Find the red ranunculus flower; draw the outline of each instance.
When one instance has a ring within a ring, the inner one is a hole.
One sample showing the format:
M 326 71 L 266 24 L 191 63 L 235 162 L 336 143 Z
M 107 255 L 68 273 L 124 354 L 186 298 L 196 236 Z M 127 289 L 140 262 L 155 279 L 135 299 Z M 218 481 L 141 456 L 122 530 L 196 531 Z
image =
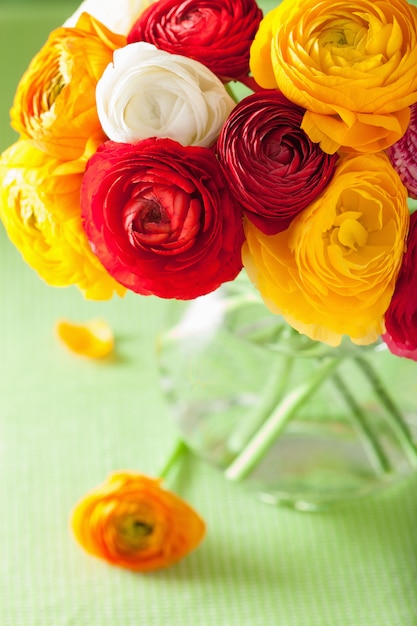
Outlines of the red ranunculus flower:
M 385 316 L 386 333 L 382 336 L 391 352 L 396 355 L 417 360 L 417 211 L 410 216 L 410 228 L 407 240 L 407 249 L 404 255 L 401 269 L 390 305 Z
M 233 280 L 241 269 L 241 247 L 243 240 L 242 216 L 227 188 L 227 182 L 212 150 L 193 146 L 185 147 L 172 140 L 151 138 L 135 144 L 105 142 L 88 163 L 81 190 L 81 205 L 83 224 L 93 250 L 110 275 L 126 287 L 138 293 L 166 298 L 191 299 L 214 290 L 224 282 Z
M 311 141 L 300 127 L 304 113 L 303 109 L 289 101 L 279 91 L 266 91 L 253 94 L 243 99 L 233 110 L 222 129 L 217 145 L 218 157 L 230 182 L 231 189 L 241 204 L 249 220 L 260 230 L 269 236 L 286 229 L 294 218 L 315 199 L 331 180 L 338 156 L 325 154 L 319 146 Z
M 411 113 L 409 125 L 404 135 L 394 144 L 387 150 L 388 156 L 394 168 L 398 173 L 411 198 L 417 199 L 417 103 L 410 107 Z
M 255 0 L 160 0 L 150 5 L 141 15 L 128 34 L 128 42 L 145 41 L 169 52 L 192 58 L 206 65 L 212 72 L 225 81 L 246 76 L 249 71 L 249 60 L 250 48 L 263 14 Z

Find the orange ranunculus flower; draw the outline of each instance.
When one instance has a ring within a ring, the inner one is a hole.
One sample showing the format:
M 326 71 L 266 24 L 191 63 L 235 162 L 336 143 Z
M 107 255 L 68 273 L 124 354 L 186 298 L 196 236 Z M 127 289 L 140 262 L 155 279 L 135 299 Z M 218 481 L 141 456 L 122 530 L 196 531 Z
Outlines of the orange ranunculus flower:
M 19 250 L 27 263 L 48 283 L 55 286 L 77 285 L 87 298 L 98 300 L 109 299 L 114 293 L 125 294 L 125 289 L 110 276 L 92 252 L 82 226 L 80 212 L 79 199 L 80 189 L 83 173 L 77 170 L 80 163 L 62 163 L 33 147 L 30 141 L 20 140 L 2 154 L 0 158 L 0 217 L 10 239 Z
M 85 13 L 80 18 L 75 28 L 61 27 L 52 32 L 44 46 L 33 59 L 18 85 L 11 113 L 11 125 L 23 138 L 33 140 L 35 146 L 54 157 L 63 160 L 88 159 L 95 150 L 106 138 L 101 128 L 96 110 L 95 95 L 96 85 L 104 70 L 112 60 L 113 50 L 126 45 L 126 37 L 112 33 L 93 17 Z
M 142 572 L 152 571 L 169 566 L 184 557 L 200 543 L 205 533 L 205 523 L 188 504 L 173 493 L 162 488 L 161 481 L 138 474 L 121 472 L 110 475 L 104 483 L 85 497 L 76 507 L 72 519 L 72 527 L 76 538 L 87 552 L 118 566 Z
M 354 343 L 367 344 L 374 342 L 384 329 L 383 318 L 391 299 L 402 261 L 409 224 L 409 215 L 406 190 L 384 153 L 345 156 L 339 163 L 333 178 L 326 190 L 297 217 L 286 231 L 272 236 L 264 235 L 248 221 L 245 227 L 247 240 L 243 248 L 243 261 L 249 275 L 271 310 L 282 314 L 287 321 L 300 332 L 314 339 L 333 345 L 339 345 L 343 335 L 348 335 Z
M 417 8 L 402 0 L 354 0 L 348 3 L 344 0 L 285 0 L 278 7 L 266 15 L 260 26 L 251 49 L 251 68 L 256 81 L 265 88 L 278 88 L 291 100 L 306 109 L 302 127 L 314 143 L 318 141 L 325 152 L 333 153 L 341 147 L 361 152 L 376 152 L 384 149 L 399 139 L 406 130 L 410 118 L 409 106 L 417 101 Z

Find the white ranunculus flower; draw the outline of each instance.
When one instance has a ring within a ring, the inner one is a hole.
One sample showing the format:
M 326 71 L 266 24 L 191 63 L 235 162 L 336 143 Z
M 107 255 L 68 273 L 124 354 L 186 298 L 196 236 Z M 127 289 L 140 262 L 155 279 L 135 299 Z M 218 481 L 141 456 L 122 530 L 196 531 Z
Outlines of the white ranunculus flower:
M 172 139 L 185 146 L 190 145 L 208 147 L 215 142 L 222 126 L 235 105 L 221 81 L 206 67 L 200 63 L 187 57 L 171 54 L 144 42 L 136 42 L 114 51 L 113 62 L 105 70 L 97 85 L 96 94 L 97 111 L 103 130 L 112 141 L 126 143 L 132 143 L 151 137 L 163 137 Z
M 72 16 L 65 21 L 64 26 L 69 27 L 74 27 L 80 15 L 84 12 L 88 13 L 97 19 L 108 28 L 112 31 L 118 34 L 127 35 L 131 28 L 142 12 L 146 8 L 153 3 L 153 0 L 84 0 Z

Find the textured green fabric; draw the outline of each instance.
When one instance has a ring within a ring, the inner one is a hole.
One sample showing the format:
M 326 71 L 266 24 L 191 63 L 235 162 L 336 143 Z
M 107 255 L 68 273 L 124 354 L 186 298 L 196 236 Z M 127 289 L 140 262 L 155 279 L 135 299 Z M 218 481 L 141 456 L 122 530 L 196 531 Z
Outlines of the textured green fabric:
M 81 552 L 67 527 L 70 512 L 77 499 L 116 469 L 130 469 L 156 475 L 175 441 L 176 432 L 159 391 L 156 373 L 155 338 L 171 316 L 171 304 L 130 295 L 107 303 L 86 303 L 76 290 L 48 288 L 25 264 L 0 230 L 0 312 L 0 626 L 374 626 L 414 626 L 417 622 L 417 477 L 374 497 L 329 514 L 306 514 L 260 504 L 241 487 L 227 483 L 218 472 L 197 459 L 186 460 L 172 486 L 196 507 L 208 523 L 208 536 L 199 549 L 176 566 L 157 574 L 139 575 L 114 568 Z M 19 8 L 0 5 L 1 121 L 1 149 L 14 139 L 7 129 L 7 112 L 18 77 L 49 31 L 66 17 L 77 4 L 68 1 L 53 8 Z M 71 356 L 55 339 L 52 328 L 60 316 L 81 321 L 99 316 L 109 320 L 117 336 L 117 355 L 110 360 L 98 363 Z

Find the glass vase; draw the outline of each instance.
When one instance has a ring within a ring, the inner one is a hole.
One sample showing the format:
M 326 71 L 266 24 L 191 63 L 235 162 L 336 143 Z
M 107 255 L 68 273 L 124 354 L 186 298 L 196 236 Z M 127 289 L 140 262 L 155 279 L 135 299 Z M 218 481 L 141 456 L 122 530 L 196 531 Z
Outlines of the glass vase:
M 416 435 L 417 423 L 417 363 L 392 355 L 382 341 L 371 346 L 356 346 L 348 340 L 336 348 L 311 340 L 295 331 L 281 317 L 270 313 L 243 275 L 206 296 L 197 299 L 186 306 L 177 324 L 161 336 L 158 349 L 161 383 L 171 410 L 185 441 L 193 451 L 220 469 L 229 480 L 244 482 L 263 502 L 286 504 L 301 510 L 322 510 L 371 493 L 408 475 L 417 469 Z

